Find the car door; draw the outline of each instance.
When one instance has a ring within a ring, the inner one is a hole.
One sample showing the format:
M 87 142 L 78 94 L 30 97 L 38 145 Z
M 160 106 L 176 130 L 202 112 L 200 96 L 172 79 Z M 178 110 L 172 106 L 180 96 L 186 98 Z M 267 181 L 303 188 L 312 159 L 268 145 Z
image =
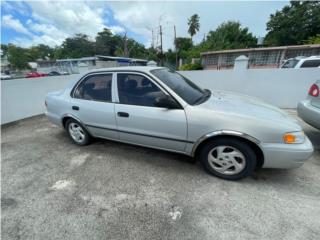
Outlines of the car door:
M 185 150 L 187 135 L 187 125 L 185 113 L 183 108 L 175 109 L 162 108 L 154 106 L 154 102 L 157 97 L 168 95 L 158 84 L 143 73 L 133 73 L 128 72 L 124 73 L 117 73 L 117 92 L 115 110 L 116 120 L 119 133 L 119 137 L 121 141 L 158 148 L 182 152 Z
M 112 100 L 112 88 L 114 79 L 113 78 L 113 73 L 95 73 L 87 76 L 81 81 L 77 85 L 74 90 L 71 94 L 72 96 L 71 100 L 72 114 L 78 118 L 86 127 L 93 136 L 97 137 L 101 137 L 110 139 L 114 139 L 118 140 L 118 134 L 116 130 L 116 125 L 114 108 L 114 104 Z

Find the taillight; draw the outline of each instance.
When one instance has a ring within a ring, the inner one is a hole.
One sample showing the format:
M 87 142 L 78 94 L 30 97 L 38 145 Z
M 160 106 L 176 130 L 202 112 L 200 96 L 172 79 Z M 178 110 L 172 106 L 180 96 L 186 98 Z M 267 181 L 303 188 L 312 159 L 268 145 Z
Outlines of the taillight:
M 314 97 L 318 97 L 319 95 L 319 87 L 315 84 L 314 84 L 310 87 L 309 91 L 309 95 Z

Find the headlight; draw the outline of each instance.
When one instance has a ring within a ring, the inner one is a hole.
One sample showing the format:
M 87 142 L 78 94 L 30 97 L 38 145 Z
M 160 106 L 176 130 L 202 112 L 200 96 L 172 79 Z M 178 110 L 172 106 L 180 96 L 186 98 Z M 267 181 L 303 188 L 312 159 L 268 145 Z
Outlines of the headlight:
M 290 132 L 283 135 L 283 139 L 285 143 L 290 144 L 296 144 L 303 143 L 305 140 L 305 135 L 303 131 L 299 131 L 301 132 Z

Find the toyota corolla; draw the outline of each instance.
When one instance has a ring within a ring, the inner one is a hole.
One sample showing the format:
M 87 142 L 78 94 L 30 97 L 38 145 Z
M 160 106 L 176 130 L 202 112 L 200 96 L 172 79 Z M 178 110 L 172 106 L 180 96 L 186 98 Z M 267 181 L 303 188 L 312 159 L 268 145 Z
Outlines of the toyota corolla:
M 203 89 L 182 75 L 166 68 L 156 67 L 122 67 L 118 68 L 99 69 L 89 72 L 72 82 L 63 90 L 49 93 L 46 98 L 46 114 L 51 122 L 64 128 L 74 143 L 80 145 L 89 144 L 92 138 L 102 138 L 189 155 L 201 161 L 208 172 L 218 177 L 231 180 L 236 180 L 251 175 L 257 168 L 295 168 L 300 166 L 312 155 L 313 147 L 310 141 L 296 120 L 278 108 L 267 104 L 253 97 L 233 93 Z

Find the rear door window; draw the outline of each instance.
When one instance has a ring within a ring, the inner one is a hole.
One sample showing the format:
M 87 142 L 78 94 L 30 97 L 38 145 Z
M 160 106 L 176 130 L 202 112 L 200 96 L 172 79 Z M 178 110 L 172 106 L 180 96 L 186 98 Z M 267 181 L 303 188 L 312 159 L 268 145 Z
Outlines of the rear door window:
M 111 94 L 112 78 L 112 74 L 96 74 L 98 75 L 93 75 L 89 76 L 80 83 L 77 87 L 74 92 L 74 98 L 82 99 L 87 100 L 102 101 L 111 102 L 112 100 Z
M 320 65 L 320 59 L 318 60 L 306 60 L 301 66 L 301 68 L 306 68 L 315 67 L 319 67 Z

